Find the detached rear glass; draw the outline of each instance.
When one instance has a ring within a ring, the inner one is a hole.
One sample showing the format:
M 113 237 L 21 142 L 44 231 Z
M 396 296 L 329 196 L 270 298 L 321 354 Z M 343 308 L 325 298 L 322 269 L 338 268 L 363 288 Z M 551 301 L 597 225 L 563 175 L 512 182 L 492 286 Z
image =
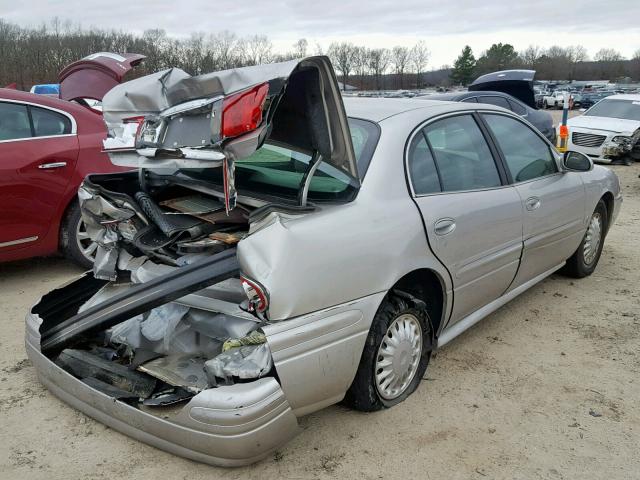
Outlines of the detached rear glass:
M 584 114 L 590 116 L 608 117 L 613 118 L 633 120 L 640 121 L 640 101 L 612 99 L 604 99 L 595 105 Z
M 312 157 L 309 153 L 291 149 L 284 144 L 266 143 L 250 156 L 235 163 L 235 186 L 240 193 L 245 192 L 296 199 Z M 324 201 L 333 201 L 350 200 L 357 190 L 357 182 L 348 175 L 326 163 L 322 162 L 312 177 L 308 194 L 309 200 Z M 376 124 L 363 120 L 349 118 L 349 126 L 360 179 L 363 179 L 379 138 L 379 130 Z M 197 172 L 182 169 L 182 174 L 189 176 L 195 175 L 218 184 L 222 182 L 220 168 Z

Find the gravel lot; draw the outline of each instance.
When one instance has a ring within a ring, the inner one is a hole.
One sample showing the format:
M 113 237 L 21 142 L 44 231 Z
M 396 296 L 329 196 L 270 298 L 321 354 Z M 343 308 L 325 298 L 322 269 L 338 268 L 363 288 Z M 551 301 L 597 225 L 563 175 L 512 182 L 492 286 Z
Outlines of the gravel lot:
M 39 259 L 0 265 L 2 321 L 0 372 L 0 479 L 79 479 L 98 478 L 175 479 L 362 478 L 559 479 L 596 478 L 619 479 L 638 478 L 640 470 L 640 288 L 640 255 L 636 252 L 640 231 L 640 162 L 632 167 L 614 167 L 622 181 L 625 197 L 622 213 L 607 239 L 599 267 L 592 277 L 577 281 L 553 275 L 456 339 L 434 358 L 419 389 L 407 401 L 390 410 L 365 415 L 337 405 L 301 419 L 304 431 L 284 448 L 255 466 L 237 469 L 217 469 L 170 455 L 124 436 L 68 407 L 41 386 L 23 348 L 23 320 L 25 312 L 41 295 L 80 272 L 62 259 Z

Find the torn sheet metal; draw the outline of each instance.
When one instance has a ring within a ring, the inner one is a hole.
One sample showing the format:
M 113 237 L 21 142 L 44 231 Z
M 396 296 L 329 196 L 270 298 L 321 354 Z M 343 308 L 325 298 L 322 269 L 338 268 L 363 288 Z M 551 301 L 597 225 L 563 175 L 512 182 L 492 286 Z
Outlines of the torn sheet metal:
M 188 355 L 168 355 L 148 362 L 138 367 L 139 371 L 144 372 L 167 383 L 172 386 L 181 387 L 193 393 L 197 393 L 207 388 L 209 385 L 204 369 L 205 359 Z
M 214 382 L 216 378 L 229 380 L 235 377 L 242 379 L 252 379 L 259 378 L 267 374 L 271 370 L 273 363 L 270 350 L 266 342 L 258 345 L 247 345 L 231 349 L 204 363 L 204 367 L 210 382 Z

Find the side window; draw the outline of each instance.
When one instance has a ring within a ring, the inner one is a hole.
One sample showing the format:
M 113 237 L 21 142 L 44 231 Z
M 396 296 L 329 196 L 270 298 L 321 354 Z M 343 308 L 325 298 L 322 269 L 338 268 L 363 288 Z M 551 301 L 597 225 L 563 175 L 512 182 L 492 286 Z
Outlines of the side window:
M 527 114 L 527 111 L 525 107 L 518 102 L 514 100 L 509 100 L 509 104 L 511 105 L 511 110 L 515 113 L 519 115 L 523 116 Z
M 481 96 L 479 99 L 479 103 L 489 104 L 505 108 L 510 110 L 510 106 L 508 102 L 505 98 L 497 96 Z
M 526 181 L 558 172 L 555 159 L 548 144 L 526 125 L 510 117 L 492 114 L 483 114 L 505 158 L 506 163 L 514 182 Z
M 499 174 L 492 155 L 484 137 L 474 119 L 471 115 L 458 115 L 435 122 L 424 128 L 425 134 L 433 152 L 443 191 L 447 192 L 469 190 L 495 187 L 501 185 Z
M 0 141 L 5 140 L 13 140 L 17 139 L 28 138 L 32 136 L 31 128 L 27 108 L 25 105 L 6 102 L 0 102 Z
M 68 117 L 59 113 L 46 109 L 30 106 L 35 135 L 35 137 L 61 135 L 71 133 L 71 122 Z
M 411 181 L 415 194 L 420 195 L 442 191 L 433 157 L 422 131 L 415 135 L 411 143 L 409 151 L 409 159 L 408 163 L 409 167 Z
M 460 101 L 462 102 L 473 103 L 477 103 L 477 97 L 467 97 Z

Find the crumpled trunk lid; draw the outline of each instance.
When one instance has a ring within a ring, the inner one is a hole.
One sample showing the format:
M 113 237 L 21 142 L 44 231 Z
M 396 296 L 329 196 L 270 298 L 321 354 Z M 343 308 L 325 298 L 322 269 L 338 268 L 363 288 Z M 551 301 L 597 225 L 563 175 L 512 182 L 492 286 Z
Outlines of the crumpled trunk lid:
M 174 68 L 136 79 L 113 88 L 103 99 L 103 112 L 109 131 L 105 146 L 114 164 L 131 167 L 158 168 L 191 168 L 224 167 L 229 190 L 233 196 L 233 163 L 252 154 L 266 141 L 283 144 L 290 148 L 314 155 L 358 181 L 357 167 L 345 111 L 332 65 L 327 57 L 319 56 L 279 63 L 239 68 L 195 76 Z M 241 105 L 233 105 L 236 97 L 243 102 L 257 101 L 255 91 L 264 95 L 256 105 L 255 124 L 237 134 L 228 134 L 233 115 L 227 114 L 234 108 L 242 114 Z

